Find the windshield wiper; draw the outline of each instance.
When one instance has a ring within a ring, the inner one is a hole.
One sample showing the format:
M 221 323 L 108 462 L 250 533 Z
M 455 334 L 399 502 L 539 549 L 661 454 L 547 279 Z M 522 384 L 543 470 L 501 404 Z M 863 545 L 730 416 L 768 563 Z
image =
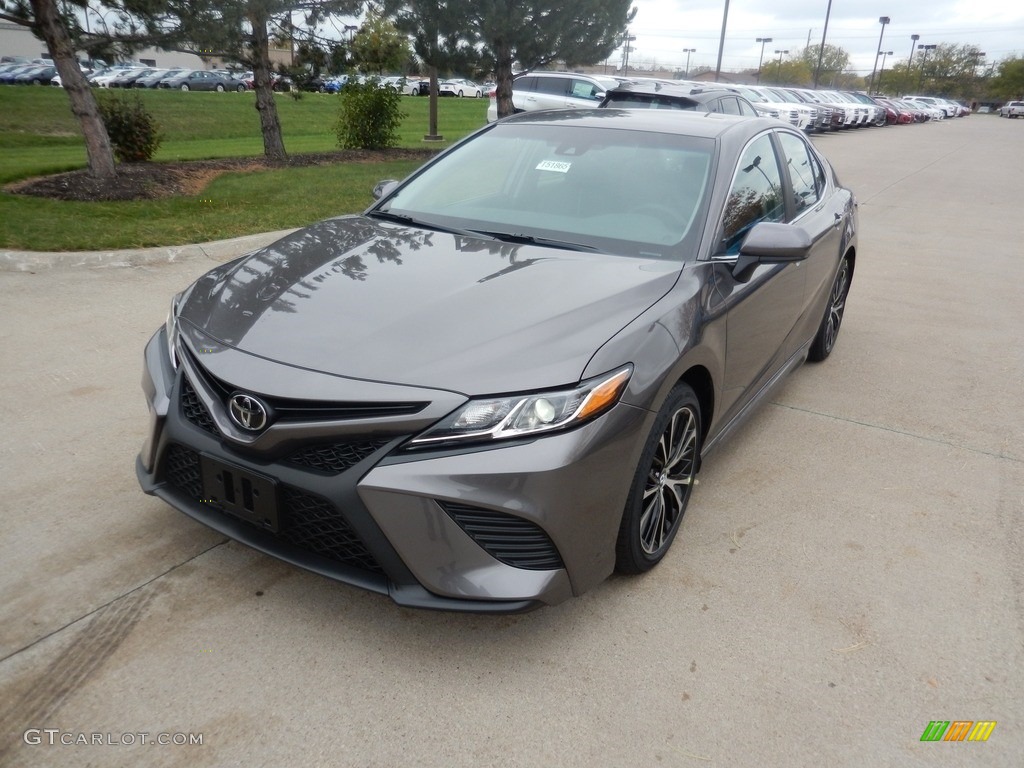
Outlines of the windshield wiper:
M 377 218 L 389 221 L 432 230 L 444 232 L 465 237 L 479 237 L 481 233 L 473 230 L 469 230 L 443 225 L 432 222 L 420 220 L 405 214 L 394 213 L 386 210 L 373 210 L 366 214 L 369 217 Z
M 569 250 L 587 252 L 596 252 L 600 250 L 593 246 L 573 242 L 541 237 L 519 233 L 509 233 L 497 231 L 468 230 L 472 233 L 489 237 L 503 242 L 554 247 Z

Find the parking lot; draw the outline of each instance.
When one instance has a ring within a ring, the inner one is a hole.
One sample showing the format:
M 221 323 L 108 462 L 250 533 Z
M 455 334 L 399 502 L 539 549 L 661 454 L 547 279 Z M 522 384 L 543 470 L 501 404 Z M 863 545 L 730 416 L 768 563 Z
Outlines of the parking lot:
M 1024 172 L 1024 124 L 985 115 L 915 126 L 864 129 L 814 139 L 861 201 L 860 253 L 842 333 L 828 362 L 801 367 L 754 418 L 706 463 L 678 539 L 663 564 L 642 578 L 615 577 L 578 599 L 520 616 L 468 616 L 400 609 L 384 598 L 301 571 L 225 539 L 138 490 L 133 463 L 147 427 L 140 382 L 143 344 L 165 318 L 170 297 L 214 263 L 199 253 L 173 263 L 0 272 L 0 502 L 4 529 L 0 546 L 0 764 L 60 766 L 635 766 L 1019 766 L 1024 745 L 1024 321 L 1020 187 Z M 933 721 L 996 721 L 988 742 L 921 742 L 922 732 Z

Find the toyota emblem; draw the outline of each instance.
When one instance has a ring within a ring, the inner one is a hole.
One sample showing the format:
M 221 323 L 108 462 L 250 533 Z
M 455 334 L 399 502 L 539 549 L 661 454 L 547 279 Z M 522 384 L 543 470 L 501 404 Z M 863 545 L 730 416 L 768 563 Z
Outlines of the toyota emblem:
M 255 432 L 261 430 L 268 424 L 268 413 L 267 408 L 260 400 L 253 396 L 244 394 L 235 394 L 229 400 L 229 411 L 231 419 L 240 427 L 246 430 Z

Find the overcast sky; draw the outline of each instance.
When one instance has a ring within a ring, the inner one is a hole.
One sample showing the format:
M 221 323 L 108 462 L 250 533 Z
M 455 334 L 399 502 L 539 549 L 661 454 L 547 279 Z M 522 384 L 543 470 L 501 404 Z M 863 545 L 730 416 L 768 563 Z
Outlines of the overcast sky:
M 919 44 L 957 43 L 975 45 L 987 54 L 986 62 L 993 63 L 1014 54 L 1024 56 L 1024 0 L 832 0 L 826 43 L 841 46 L 850 54 L 852 65 L 860 74 L 870 75 L 882 27 L 878 17 L 889 16 L 880 50 L 893 51 L 892 61 L 905 61 L 911 52 L 911 34 L 920 34 Z M 658 65 L 669 69 L 686 66 L 685 48 L 695 48 L 689 66 L 716 66 L 725 0 L 633 0 L 638 12 L 629 32 L 636 37 L 629 62 Z M 829 0 L 731 0 L 722 65 L 723 72 L 757 68 L 762 45 L 755 38 L 773 38 L 764 48 L 765 61 L 778 60 L 777 50 L 801 50 L 809 39 L 813 45 L 821 42 Z M 621 52 L 615 52 L 609 63 L 621 65 Z

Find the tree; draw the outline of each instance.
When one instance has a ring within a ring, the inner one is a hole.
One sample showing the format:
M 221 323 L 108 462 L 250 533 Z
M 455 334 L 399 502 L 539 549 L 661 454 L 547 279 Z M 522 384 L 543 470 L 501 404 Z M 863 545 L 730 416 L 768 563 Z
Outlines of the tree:
M 293 35 L 292 14 L 301 13 L 308 27 L 314 27 L 323 20 L 333 15 L 350 15 L 358 12 L 362 0 L 110 0 L 107 4 L 119 2 L 128 14 L 141 20 L 150 39 L 162 41 L 163 48 L 174 45 L 180 49 L 203 55 L 217 55 L 247 64 L 254 72 L 255 103 L 260 119 L 265 154 L 269 159 L 281 161 L 287 157 L 273 93 L 273 72 L 269 54 L 271 32 L 285 29 L 288 35 Z
M 813 71 L 803 59 L 784 60 L 780 63 L 776 62 L 764 65 L 765 76 L 762 81 L 771 84 L 794 86 L 809 86 L 813 80 Z
M 1008 99 L 1024 99 L 1024 58 L 1015 57 L 1003 60 L 998 66 L 998 74 L 990 81 L 990 90 L 993 95 Z
M 475 35 L 467 25 L 461 0 L 393 0 L 385 11 L 393 15 L 397 29 L 412 37 L 414 53 L 423 63 L 430 82 L 428 113 L 428 137 L 438 139 L 437 104 L 438 93 L 437 84 L 439 70 L 463 73 L 480 62 L 481 53 L 474 44 Z
M 90 175 L 99 178 L 110 178 L 116 175 L 113 150 L 90 86 L 82 73 L 77 60 L 76 48 L 64 16 L 58 8 L 55 0 L 31 0 L 28 5 L 19 0 L 3 0 L 0 12 L 0 19 L 29 27 L 36 36 L 44 40 L 71 103 L 72 112 L 78 120 L 86 146 L 87 164 Z
M 512 96 L 513 63 L 527 71 L 559 61 L 571 66 L 594 64 L 606 59 L 617 46 L 627 25 L 636 14 L 630 10 L 630 0 L 579 0 L 569 3 L 559 0 L 394 0 L 398 17 L 416 24 L 428 44 L 442 46 L 438 41 L 449 41 L 477 48 L 494 62 L 499 118 L 513 113 Z
M 818 84 L 833 86 L 841 74 L 848 68 L 850 61 L 849 54 L 841 47 L 825 43 L 823 54 L 821 44 L 815 44 L 806 47 L 798 54 L 798 58 L 807 65 L 812 73 L 818 72 Z M 820 52 L 821 64 L 820 72 L 817 68 Z
M 630 9 L 630 0 L 580 0 L 570 3 L 559 0 L 469 0 L 466 4 L 466 13 L 469 24 L 481 46 L 493 57 L 495 63 L 497 111 L 499 118 L 513 114 L 512 87 L 514 61 L 527 71 L 559 61 L 570 67 L 597 63 L 608 57 L 621 41 L 627 25 L 635 17 L 636 9 Z
M 352 41 L 351 50 L 360 70 L 366 73 L 382 74 L 386 71 L 396 71 L 405 65 L 410 55 L 410 47 L 407 37 L 398 30 L 395 24 L 371 7 L 367 12 L 366 17 Z

